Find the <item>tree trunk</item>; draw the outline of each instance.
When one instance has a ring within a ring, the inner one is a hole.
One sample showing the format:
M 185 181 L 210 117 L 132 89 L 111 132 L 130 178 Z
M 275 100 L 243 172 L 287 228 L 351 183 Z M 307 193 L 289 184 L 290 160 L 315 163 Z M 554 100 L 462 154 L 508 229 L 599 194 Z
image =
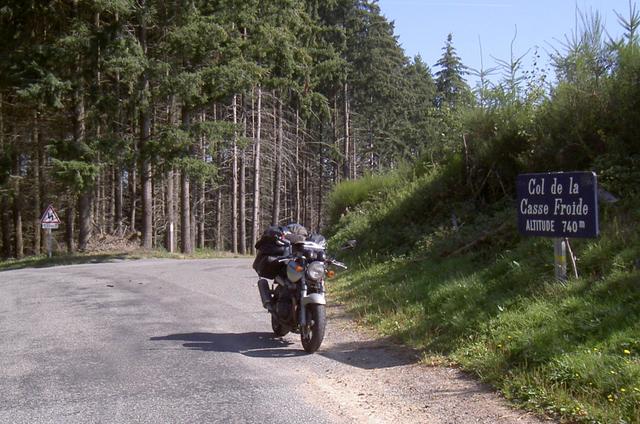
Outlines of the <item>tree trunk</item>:
M 219 181 L 216 185 L 214 196 L 214 221 L 212 227 L 212 247 L 218 251 L 223 251 L 222 228 L 222 219 L 223 197 L 223 186 Z M 223 155 L 222 150 L 219 145 L 216 147 L 215 158 L 215 162 L 218 169 L 223 169 Z M 218 109 L 215 103 L 213 105 L 212 117 L 214 121 L 218 121 Z
M 192 184 L 192 244 L 194 248 L 204 248 L 205 202 L 204 196 L 205 192 L 205 180 L 201 178 Z M 201 134 L 198 139 L 197 149 L 194 150 L 194 154 L 201 162 L 206 163 L 205 140 L 205 135 Z M 206 111 L 201 111 L 198 116 L 198 120 L 200 124 L 206 123 Z
M 299 110 L 296 110 L 296 131 L 295 138 L 296 136 L 295 144 L 296 142 L 295 161 L 295 222 L 300 223 L 301 221 L 301 204 L 300 181 L 300 168 L 301 164 L 300 159 L 300 123 Z
M 283 176 L 282 180 L 281 199 L 281 213 L 280 215 L 285 222 L 289 221 L 291 217 L 289 213 L 290 212 L 289 195 L 288 197 L 289 192 L 289 188 L 288 184 L 289 182 L 287 168 L 286 163 L 283 163 L 282 167 L 283 167 L 282 171 Z
M 157 223 L 158 219 L 156 210 L 157 211 L 164 206 L 163 200 L 164 190 L 164 186 L 162 181 L 157 178 L 152 177 L 152 205 L 153 217 L 152 221 Z M 158 241 L 161 230 L 157 224 L 152 226 L 152 246 L 158 246 L 163 244 Z M 162 212 L 160 216 L 164 216 Z
M 0 201 L 0 211 L 2 223 L 1 222 L 2 232 L 2 256 L 6 258 L 11 257 L 12 250 L 11 245 L 11 226 L 9 210 L 9 199 L 6 194 L 2 194 Z
M 94 201 L 93 202 L 93 207 L 92 214 L 94 218 L 94 223 L 97 227 L 100 234 L 102 232 L 100 210 L 101 197 L 100 194 L 100 187 L 102 183 L 102 177 L 101 172 L 98 172 L 93 190 L 94 191 L 93 196 Z M 100 163 L 100 160 L 98 156 L 97 162 Z
M 232 249 L 233 253 L 238 253 L 238 153 L 237 140 L 238 136 L 236 127 L 238 122 L 237 117 L 237 95 L 233 95 L 233 114 L 234 134 L 232 150 L 232 226 Z
M 137 232 L 136 231 L 136 210 L 138 201 L 137 196 L 137 173 L 135 163 L 131 168 L 129 174 L 129 180 L 130 202 L 130 217 L 129 215 L 131 231 L 133 233 Z
M 96 181 L 93 187 L 94 192 L 88 197 L 93 204 L 88 205 L 92 208 L 92 214 L 89 218 L 91 221 L 90 225 L 96 224 L 100 234 L 104 233 L 104 221 L 103 206 L 104 202 L 103 189 L 103 170 L 99 169 L 96 177 Z M 95 72 L 95 80 L 96 94 L 98 98 L 102 97 L 101 74 L 101 52 L 100 43 L 96 43 Z M 95 130 L 95 140 L 100 140 L 102 133 L 101 123 L 102 119 L 99 113 L 96 115 Z M 96 33 L 100 33 L 100 12 L 94 12 L 94 24 Z M 99 152 L 97 158 L 97 163 L 101 163 Z
M 112 204 L 112 232 L 114 232 L 120 236 L 122 235 L 123 215 L 123 193 L 122 170 L 119 165 L 113 165 L 112 191 L 113 195 Z M 117 137 L 123 138 L 122 120 L 123 120 L 121 109 L 118 108 L 114 122 L 114 132 Z M 115 78 L 115 86 L 116 100 L 120 102 L 120 72 L 117 70 Z M 115 18 L 116 24 L 120 18 L 116 13 Z
M 303 207 L 301 213 L 302 222 L 304 226 L 311 227 L 311 221 L 308 216 L 310 207 L 309 196 L 309 190 L 308 183 L 309 179 L 308 172 L 308 159 L 305 157 L 303 157 L 302 162 L 303 171 L 302 178 L 302 197 Z
M 21 183 L 19 178 L 15 183 L 13 205 L 14 233 L 14 246 L 15 258 L 20 259 L 24 257 L 24 246 L 22 221 L 23 200 L 21 190 Z M 16 166 L 16 175 L 19 175 L 20 165 L 19 159 L 17 159 Z
M 282 150 L 283 144 L 283 109 L 282 100 L 274 96 L 275 99 L 278 103 L 278 109 L 277 116 L 273 118 L 277 120 L 276 149 L 275 156 L 274 183 L 274 191 L 272 211 L 272 225 L 278 225 L 280 220 L 280 205 L 281 195 L 282 173 L 282 158 L 283 154 Z
M 222 230 L 223 210 L 224 201 L 223 200 L 223 184 L 218 183 L 216 194 L 216 214 L 215 237 L 215 244 L 216 250 L 220 251 L 224 250 L 224 243 Z M 216 158 L 218 169 L 222 169 L 224 160 L 223 154 L 223 150 L 220 148 L 218 148 L 216 154 Z
M 338 104 L 338 95 L 336 91 L 333 98 L 334 102 L 333 107 L 333 138 L 334 148 L 336 152 L 341 152 L 341 140 L 339 136 L 339 116 L 340 114 Z M 333 173 L 332 177 L 334 185 L 336 185 L 340 182 L 341 174 L 341 164 L 338 158 L 332 161 L 332 165 Z
M 194 202 L 190 206 L 190 224 L 191 232 L 190 232 L 192 252 L 194 251 L 197 245 L 197 239 L 196 235 L 197 229 L 197 222 L 196 218 L 197 206 Z M 190 189 L 192 190 L 190 197 L 192 201 L 197 198 L 198 192 L 197 188 L 199 184 L 196 182 L 195 184 L 191 185 Z
M 189 254 L 193 252 L 191 241 L 191 229 L 190 196 L 190 182 L 186 172 L 182 172 L 181 175 L 181 249 L 182 253 Z
M 40 194 L 41 184 L 40 172 L 41 166 L 40 136 L 38 118 L 37 113 L 34 113 L 33 132 L 34 155 L 35 155 L 33 166 L 33 186 L 32 186 L 34 197 L 32 206 L 34 214 L 33 219 L 34 238 L 33 239 L 33 254 L 38 256 L 41 252 L 41 229 L 40 216 L 42 212 L 41 207 L 41 198 Z
M 75 209 L 73 205 L 75 201 L 71 195 L 65 212 L 65 240 L 67 247 L 67 251 L 71 254 L 75 253 L 74 235 L 75 217 Z
M 351 157 L 352 157 L 351 164 L 351 177 L 353 180 L 357 179 L 357 144 L 356 142 L 357 140 L 355 136 L 355 132 L 354 130 L 354 134 L 350 135 Z M 353 130 L 351 127 L 350 130 Z
M 205 248 L 205 234 L 206 212 L 206 182 L 202 181 L 199 185 L 199 209 L 198 232 L 198 246 L 201 250 Z
M 108 176 L 108 172 L 106 168 L 105 170 L 101 171 L 102 179 L 102 183 L 99 190 L 100 200 L 99 216 L 100 228 L 101 234 L 107 231 L 107 227 L 109 226 L 107 216 L 107 202 Z
M 247 253 L 247 246 L 246 209 L 246 151 L 244 146 L 241 151 L 240 160 L 240 173 L 239 196 L 240 204 L 239 208 L 240 232 L 240 253 L 244 255 Z M 246 110 L 244 106 L 244 96 L 243 99 L 243 137 L 247 139 L 247 127 Z
M 48 183 L 49 175 L 45 167 L 47 159 L 47 155 L 46 155 L 42 140 L 42 133 L 40 130 L 39 135 L 40 139 L 39 144 L 39 151 L 38 155 L 39 163 L 39 185 L 38 190 L 40 199 L 39 210 L 37 218 L 40 218 L 45 206 L 47 205 L 46 200 L 51 197 L 50 190 Z M 47 237 L 45 236 L 46 232 L 40 228 L 40 252 L 45 252 L 47 249 Z
M 78 147 L 78 151 L 83 151 L 86 147 L 86 115 L 84 93 L 84 81 L 82 74 L 81 58 L 79 56 L 76 61 L 76 68 L 77 78 L 74 93 L 74 131 L 73 142 Z M 84 185 L 82 194 L 80 192 L 79 209 L 79 213 L 80 225 L 78 237 L 78 250 L 84 251 L 91 236 L 91 215 L 92 201 L 93 181 L 83 181 Z M 75 12 L 77 15 L 78 0 L 74 0 L 74 6 Z
M 114 186 L 115 190 L 114 209 L 114 221 L 115 229 L 118 235 L 122 235 L 123 215 L 123 190 L 122 171 L 120 167 L 116 166 L 114 169 Z
M 343 91 L 344 98 L 344 139 L 343 162 L 343 179 L 350 179 L 350 168 L 349 164 L 350 160 L 350 150 L 349 127 L 349 110 L 348 87 L 348 83 L 344 82 L 344 93 Z
M 216 222 L 215 247 L 218 252 L 224 250 L 222 234 L 222 215 L 223 195 L 222 188 L 223 187 L 219 186 L 216 195 Z
M 146 151 L 146 146 L 150 136 L 150 116 L 148 112 L 141 112 L 141 132 L 140 136 L 141 146 L 141 172 L 142 194 L 142 235 L 141 246 L 145 249 L 152 249 L 153 222 L 152 173 L 152 167 Z
M 166 181 L 166 194 L 165 211 L 167 220 L 167 224 L 165 240 L 165 248 L 172 253 L 176 251 L 177 247 L 177 220 L 176 222 L 177 208 L 179 203 L 176 198 L 177 194 L 179 190 L 176 172 L 172 167 L 166 173 L 165 179 Z M 176 111 L 176 99 L 174 94 L 168 97 L 167 108 L 168 124 L 176 127 L 178 123 L 178 117 Z
M 321 230 L 322 220 L 322 213 L 324 196 L 323 189 L 323 175 L 322 164 L 319 160 L 318 164 L 319 166 L 319 172 L 316 180 L 318 184 L 318 198 L 317 221 L 317 231 L 319 234 Z M 320 145 L 320 157 L 323 157 L 323 149 Z
M 190 193 L 190 181 L 187 173 L 183 170 L 181 173 L 181 249 L 182 253 L 187 254 L 193 253 L 193 248 L 191 234 L 191 216 Z M 184 131 L 189 131 L 191 122 L 191 114 L 187 107 L 183 106 L 182 115 L 182 123 Z
M 11 226 L 9 214 L 9 200 L 6 193 L 2 193 L 0 196 L 0 219 L 1 223 L 0 228 L 2 232 L 2 256 L 6 258 L 11 257 Z M 4 151 L 5 139 L 3 99 L 2 93 L 0 91 L 0 151 Z
M 151 135 L 151 123 L 149 87 L 149 79 L 148 72 L 145 68 L 141 75 L 141 94 L 140 125 L 140 160 L 142 192 L 142 237 L 141 244 L 144 249 L 152 249 L 152 241 L 153 228 L 152 182 L 151 178 L 152 168 L 147 146 Z M 145 0 L 139 0 L 139 7 L 143 10 L 140 14 L 139 40 L 145 57 L 147 54 L 147 31 L 145 18 L 146 14 L 146 9 Z
M 167 219 L 167 223 L 165 247 L 169 252 L 174 253 L 176 245 L 175 240 L 176 240 L 175 233 L 175 213 L 174 190 L 174 174 L 173 170 L 168 170 L 166 176 L 166 194 L 165 211 Z
M 369 170 L 370 172 L 374 170 L 376 165 L 376 160 L 374 146 L 373 141 L 372 124 L 370 120 L 369 119 L 368 130 L 367 128 L 368 134 L 368 148 L 370 153 L 369 162 Z
M 91 236 L 91 218 L 92 196 L 93 189 L 92 184 L 88 184 L 89 182 L 85 181 L 85 187 L 80 196 L 78 205 L 79 209 L 79 216 L 80 222 L 78 238 L 78 250 L 84 251 Z M 85 142 L 85 114 L 84 99 L 82 94 L 78 88 L 76 91 L 76 101 L 74 113 L 74 142 L 78 145 L 83 145 Z
M 258 235 L 260 228 L 259 216 L 260 206 L 260 167 L 261 163 L 260 159 L 261 151 L 261 116 L 262 94 L 261 86 L 257 86 L 257 122 L 254 140 L 254 174 L 253 197 L 252 226 L 252 240 L 251 244 L 252 252 L 258 239 Z
M 174 232 L 175 236 L 174 245 L 176 252 L 180 249 L 182 244 L 178 241 L 181 240 L 181 234 L 182 230 L 180 227 L 181 223 L 181 199 L 182 179 L 180 170 L 174 169 L 173 172 L 173 176 L 174 186 L 173 190 L 174 196 L 174 217 L 175 227 Z
M 108 174 L 109 176 L 109 181 L 108 186 L 110 203 L 109 201 L 108 205 L 109 211 L 108 210 L 107 231 L 108 234 L 112 234 L 114 230 L 115 226 L 115 167 L 110 165 Z
M 92 214 L 91 204 L 92 205 L 93 190 L 85 190 L 80 196 L 78 202 L 79 217 L 80 221 L 78 250 L 82 252 L 86 251 L 89 240 L 91 236 Z
M 198 200 L 198 227 L 197 236 L 198 234 L 197 244 L 200 249 L 205 249 L 206 205 L 206 180 L 202 179 L 198 185 L 198 192 L 197 196 Z M 207 141 L 206 136 L 202 135 L 200 138 L 199 150 L 200 148 L 200 159 L 203 163 L 207 163 L 207 155 L 206 151 Z M 205 123 L 207 119 L 206 111 L 203 111 L 201 115 L 201 122 Z

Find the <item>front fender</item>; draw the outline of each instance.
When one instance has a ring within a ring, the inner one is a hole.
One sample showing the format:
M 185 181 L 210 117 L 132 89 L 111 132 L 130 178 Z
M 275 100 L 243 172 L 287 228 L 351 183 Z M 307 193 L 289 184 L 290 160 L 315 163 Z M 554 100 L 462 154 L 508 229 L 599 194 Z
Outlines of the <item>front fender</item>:
M 313 293 L 306 296 L 302 299 L 302 305 L 306 307 L 309 304 L 327 305 L 326 304 L 325 294 L 316 293 Z

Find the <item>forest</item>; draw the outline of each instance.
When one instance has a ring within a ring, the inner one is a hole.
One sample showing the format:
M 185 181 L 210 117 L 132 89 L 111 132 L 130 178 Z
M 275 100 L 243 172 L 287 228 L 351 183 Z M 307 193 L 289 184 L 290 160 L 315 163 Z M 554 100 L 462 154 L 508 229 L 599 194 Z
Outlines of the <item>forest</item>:
M 582 14 L 582 25 L 546 53 L 533 48 L 496 61 L 492 68 L 468 69 L 455 50 L 453 34 L 444 39 L 440 59 L 432 68 L 419 57 L 407 58 L 394 33 L 394 24 L 385 18 L 375 0 L 234 0 L 195 1 L 113 0 L 26 2 L 14 0 L 0 7 L 0 255 L 7 258 L 41 254 L 46 241 L 39 220 L 47 205 L 54 205 L 63 222 L 55 233 L 57 251 L 86 251 L 91 242 L 110 235 L 136 241 L 145 249 L 158 248 L 186 253 L 203 248 L 250 254 L 258 236 L 268 225 L 299 222 L 315 231 L 326 230 L 348 211 L 351 200 L 329 202 L 329 195 L 339 183 L 409 166 L 416 175 L 445 165 L 457 171 L 449 192 L 467 200 L 473 210 L 513 197 L 515 175 L 524 171 L 597 169 L 610 190 L 627 193 L 638 176 L 638 27 L 640 20 L 634 3 L 618 15 L 625 34 L 619 39 L 609 38 L 598 13 Z M 532 59 L 533 65 L 525 70 L 524 59 Z
M 422 154 L 440 116 L 435 93 L 456 90 L 446 73 L 457 73 L 460 63 L 444 63 L 439 90 L 428 66 L 419 59 L 407 59 L 394 36 L 393 24 L 384 17 L 375 1 L 345 0 L 194 1 L 114 0 L 28 2 L 6 1 L 0 11 L 0 163 L 1 256 L 18 258 L 42 253 L 45 241 L 39 218 L 48 205 L 54 206 L 63 222 L 55 232 L 57 249 L 70 252 L 87 250 L 90 242 L 108 234 L 138 241 L 144 249 L 159 248 L 187 253 L 204 248 L 250 253 L 259 234 L 270 224 L 300 222 L 316 231 L 325 225 L 327 194 L 337 182 L 391 167 Z

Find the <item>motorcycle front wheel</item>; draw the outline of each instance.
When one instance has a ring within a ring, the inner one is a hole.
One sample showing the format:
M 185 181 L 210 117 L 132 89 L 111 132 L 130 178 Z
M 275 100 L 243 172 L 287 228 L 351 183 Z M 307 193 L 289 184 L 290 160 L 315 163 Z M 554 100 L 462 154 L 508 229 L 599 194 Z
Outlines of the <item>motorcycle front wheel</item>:
M 307 353 L 313 353 L 318 350 L 323 340 L 326 326 L 326 316 L 325 305 L 312 304 L 307 306 L 306 315 L 307 325 L 301 330 L 301 342 L 304 349 Z

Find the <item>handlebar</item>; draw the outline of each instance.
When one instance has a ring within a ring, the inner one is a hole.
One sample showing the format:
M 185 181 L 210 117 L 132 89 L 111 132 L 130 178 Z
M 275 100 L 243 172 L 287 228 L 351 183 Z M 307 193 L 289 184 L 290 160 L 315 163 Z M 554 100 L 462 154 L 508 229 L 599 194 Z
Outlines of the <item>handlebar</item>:
M 327 264 L 333 265 L 339 268 L 341 268 L 345 270 L 349 268 L 343 263 L 335 259 L 327 259 Z M 296 257 L 292 255 L 288 255 L 288 256 L 277 257 L 276 260 L 281 263 L 287 262 L 295 258 Z

